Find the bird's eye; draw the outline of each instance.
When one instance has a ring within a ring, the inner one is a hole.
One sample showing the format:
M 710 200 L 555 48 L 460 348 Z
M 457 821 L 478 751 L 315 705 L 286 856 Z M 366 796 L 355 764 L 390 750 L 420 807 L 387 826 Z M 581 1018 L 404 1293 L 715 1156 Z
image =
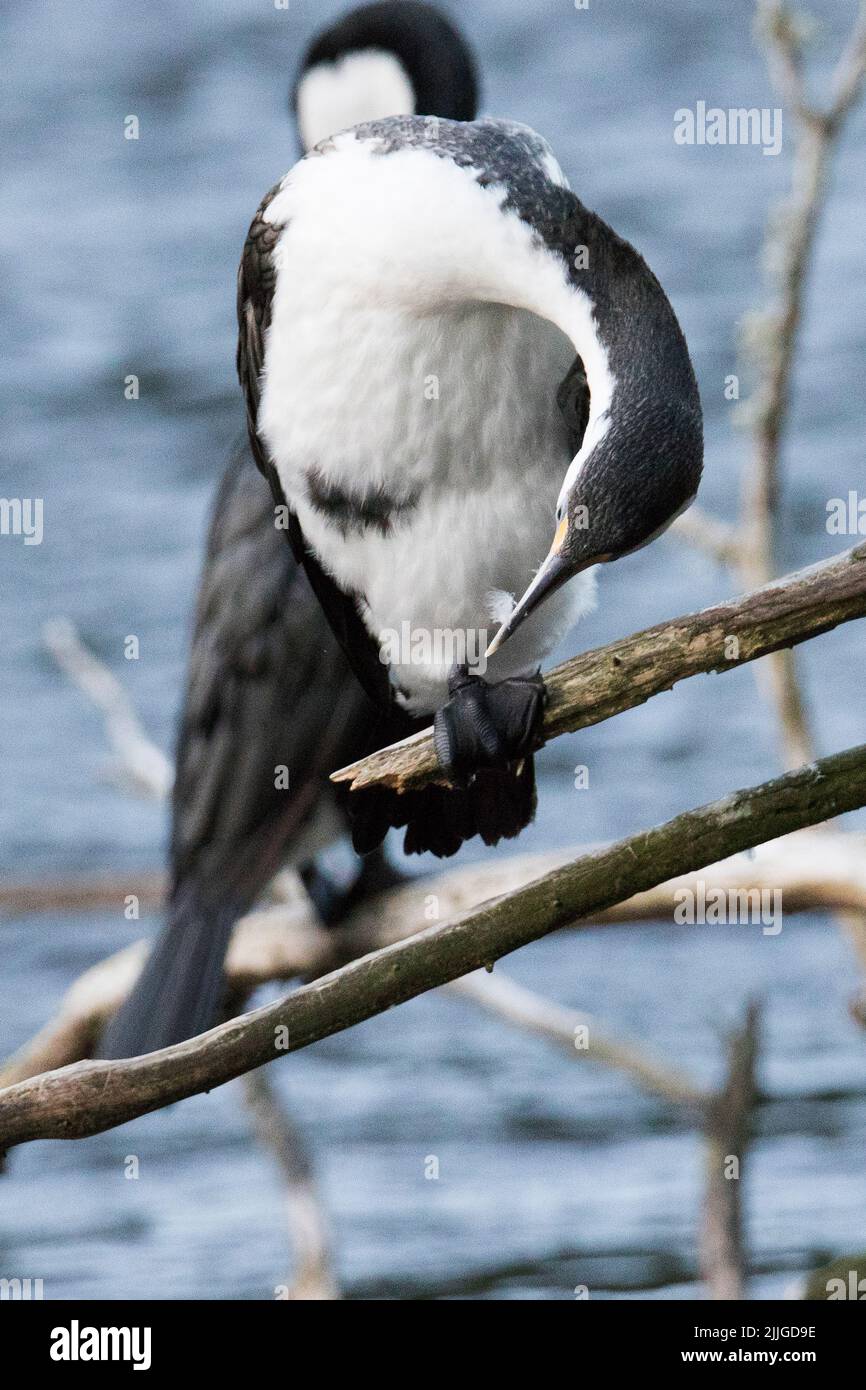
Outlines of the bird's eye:
M 557 507 L 556 514 L 556 518 L 557 524 L 561 523 L 563 519 L 564 513 L 564 503 L 559 503 Z

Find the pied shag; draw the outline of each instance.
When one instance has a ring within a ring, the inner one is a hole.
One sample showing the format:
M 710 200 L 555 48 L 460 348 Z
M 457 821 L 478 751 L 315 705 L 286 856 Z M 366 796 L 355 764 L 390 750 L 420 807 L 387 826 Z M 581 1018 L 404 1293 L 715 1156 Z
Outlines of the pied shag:
M 538 664 L 592 601 L 595 567 L 629 554 L 655 538 L 696 496 L 703 460 L 702 415 L 697 385 L 683 333 L 661 285 L 636 250 L 574 196 L 548 144 L 526 127 L 493 119 L 467 123 L 400 116 L 369 122 L 321 142 L 267 194 L 253 220 L 238 274 L 239 368 L 254 455 L 286 517 L 288 535 L 348 659 L 372 701 L 393 717 L 434 722 L 436 755 L 451 784 L 404 794 L 378 789 L 350 797 L 356 847 L 369 850 L 393 826 L 405 825 L 412 848 L 481 833 L 488 843 L 519 832 L 534 812 L 533 758 L 545 695 Z M 434 634 L 478 635 L 493 624 L 486 670 L 448 662 Z
M 316 852 L 347 831 L 346 796 L 329 782 L 330 771 L 401 735 L 404 727 L 376 710 L 356 679 L 300 566 L 275 525 L 273 498 L 252 459 L 246 439 L 233 455 L 216 496 L 200 587 L 177 745 L 166 921 L 133 992 L 112 1021 L 100 1045 L 101 1056 L 139 1055 L 197 1034 L 217 1021 L 223 992 L 222 963 L 233 923 L 249 908 L 286 860 L 299 869 L 323 915 L 332 917 L 392 878 L 379 852 L 368 853 L 355 884 L 342 901 L 315 870 Z M 312 41 L 290 96 L 304 149 L 342 127 L 388 114 L 417 113 L 469 121 L 476 113 L 478 83 L 473 59 L 460 33 L 431 5 L 415 0 L 385 0 L 356 9 Z

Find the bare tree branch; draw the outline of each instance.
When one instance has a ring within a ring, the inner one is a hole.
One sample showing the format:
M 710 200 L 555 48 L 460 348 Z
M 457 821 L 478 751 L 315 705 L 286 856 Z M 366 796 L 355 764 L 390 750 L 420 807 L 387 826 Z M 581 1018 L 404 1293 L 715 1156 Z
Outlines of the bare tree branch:
M 364 954 L 412 934 L 424 924 L 426 907 L 433 901 L 441 921 L 471 911 L 491 896 L 512 892 L 588 852 L 586 847 L 487 861 L 412 880 L 360 905 L 339 932 L 323 928 L 303 890 L 298 887 L 283 905 L 254 911 L 236 926 L 227 960 L 227 978 L 232 995 L 244 998 L 259 984 L 316 978 L 354 955 Z M 782 892 L 786 918 L 818 910 L 866 912 L 866 836 L 822 829 L 800 832 L 765 845 L 750 855 L 734 855 L 696 874 L 681 875 L 596 914 L 597 925 L 671 919 L 677 903 L 703 892 Z M 90 968 L 69 988 L 54 1019 L 0 1068 L 0 1088 L 91 1056 L 100 1031 L 133 984 L 148 946 L 143 940 Z M 574 1027 L 589 1020 L 571 1012 L 528 993 L 510 993 L 512 986 L 498 970 L 494 978 L 482 973 L 478 987 L 459 980 L 450 986 L 493 1013 L 564 1046 L 569 1045 Z M 666 1077 L 659 1085 L 651 1084 L 643 1064 L 628 1068 L 623 1061 L 632 1045 L 606 1037 L 615 1052 L 598 1047 L 599 1029 L 593 1024 L 593 1046 L 576 1057 L 629 1070 L 636 1083 L 669 1099 L 683 1090 L 672 1068 L 653 1063 Z
M 768 65 L 776 90 L 790 111 L 806 124 L 819 120 L 818 114 L 809 104 L 806 96 L 803 55 L 804 41 L 808 34 L 809 24 L 800 15 L 796 15 L 780 0 L 757 0 L 756 31 L 766 45 Z
M 164 903 L 165 877 L 162 873 L 137 873 L 130 876 L 106 873 L 92 876 L 83 875 L 54 882 L 25 880 L 0 883 L 0 912 L 14 918 L 37 914 L 96 912 L 116 908 L 128 894 L 137 896 L 141 909 L 156 909 Z
M 866 911 L 866 836 L 825 828 L 815 832 L 801 832 L 748 856 L 736 856 L 712 867 L 713 882 L 732 890 L 739 886 L 784 888 L 787 910 L 792 914 L 824 910 Z M 417 919 L 417 898 L 436 893 L 445 916 L 476 906 L 483 898 L 518 887 L 554 867 L 570 861 L 594 847 L 584 843 L 564 850 L 509 856 L 503 861 L 485 861 L 431 875 L 419 875 L 375 898 L 375 913 L 387 921 L 403 911 Z M 159 874 L 139 876 L 80 877 L 45 885 L 23 881 L 0 888 L 0 908 L 17 917 L 47 912 L 70 913 L 102 911 L 131 894 L 150 907 L 161 906 L 165 881 Z M 316 934 L 321 928 L 306 895 L 296 882 L 290 892 L 286 874 L 276 899 L 286 906 L 255 910 L 236 930 L 269 922 L 287 934 L 285 948 L 280 954 L 276 938 L 267 948 L 276 951 L 274 975 L 254 973 L 253 984 L 300 975 L 306 966 L 293 964 L 296 927 Z M 694 876 L 685 876 L 608 909 L 600 919 L 614 924 L 669 915 L 673 892 L 694 887 Z M 350 926 L 369 917 L 366 904 L 348 917 Z M 333 931 L 328 928 L 321 939 L 333 940 Z
M 731 1040 L 727 1079 L 721 1091 L 707 1107 L 707 1176 L 700 1247 L 701 1270 L 711 1298 L 718 1300 L 740 1300 L 744 1297 L 745 1265 L 743 1222 L 742 1183 L 756 1093 L 755 1069 L 758 1050 L 758 1008 L 753 1004 L 749 1008 L 744 1026 Z
M 861 0 L 858 18 L 847 46 L 839 61 L 832 80 L 833 99 L 827 114 L 834 136 L 838 132 L 860 95 L 866 75 L 866 0 Z
M 173 770 L 170 762 L 145 734 L 137 715 L 125 691 L 114 675 L 88 651 L 81 642 L 73 625 L 65 619 L 57 619 L 43 626 L 43 639 L 47 648 L 63 671 L 103 712 L 107 734 L 121 769 L 137 789 L 162 799 L 169 794 L 173 778 Z
M 741 509 L 742 531 L 738 570 L 745 585 L 767 584 L 776 571 L 775 556 L 781 473 L 781 446 L 789 412 L 791 379 L 803 314 L 803 305 L 817 229 L 824 206 L 830 164 L 843 124 L 861 89 L 866 65 L 866 0 L 860 5 L 858 21 L 832 80 L 833 100 L 827 111 L 816 110 L 806 100 L 802 51 L 804 21 L 779 0 L 758 0 L 758 25 L 767 43 L 770 72 L 785 103 L 797 118 L 799 130 L 795 149 L 791 199 L 772 217 L 765 251 L 776 281 L 776 306 L 751 318 L 747 341 L 758 370 L 758 384 L 749 408 L 754 440 L 752 463 L 744 478 Z M 798 680 L 795 657 L 790 651 L 778 651 L 758 669 L 759 683 L 777 711 L 784 763 L 791 768 L 813 758 L 815 749 L 806 703 Z
M 289 1225 L 295 1256 L 295 1274 L 292 1284 L 285 1287 L 286 1300 L 322 1301 L 339 1299 L 340 1295 L 332 1264 L 326 1219 L 318 1196 L 312 1165 L 300 1134 L 283 1109 L 271 1084 L 263 1070 L 259 1069 L 246 1074 L 242 1079 L 247 1104 L 257 1138 L 276 1160 L 284 1179 Z
M 810 27 L 808 21 L 779 0 L 757 0 L 757 30 L 766 46 L 770 73 L 779 95 L 799 124 L 790 199 L 772 215 L 764 257 L 774 271 L 775 306 L 746 319 L 744 344 L 758 371 L 758 383 L 748 411 L 754 441 L 752 464 L 744 476 L 737 529 L 712 517 L 686 514 L 674 527 L 685 541 L 731 567 L 747 587 L 767 584 L 776 572 L 775 558 L 781 474 L 781 445 L 788 414 L 792 368 L 798 343 L 810 263 L 825 197 L 831 159 L 845 120 L 859 96 L 866 73 L 866 0 L 861 0 L 857 22 L 831 81 L 832 101 L 824 111 L 812 106 L 806 96 L 803 48 Z M 755 670 L 760 690 L 777 713 L 784 766 L 795 767 L 815 757 L 815 744 L 793 652 L 782 650 L 770 654 Z
M 654 1058 L 642 1047 L 607 1036 L 592 1016 L 561 1006 L 530 991 L 509 978 L 481 971 L 470 974 L 452 982 L 450 989 L 471 1000 L 499 1019 L 513 1024 L 559 1046 L 573 1060 L 592 1060 L 624 1073 L 644 1091 L 670 1103 L 698 1107 L 705 1103 L 706 1095 L 690 1078 L 673 1067 Z
M 362 905 L 351 915 L 343 934 L 324 929 L 300 889 L 285 905 L 252 913 L 237 926 L 226 963 L 231 994 L 244 996 L 263 983 L 313 977 L 332 968 L 351 951 L 362 954 L 410 934 L 424 919 L 425 904 L 433 900 L 442 919 L 470 910 L 492 895 L 515 890 L 586 851 L 574 850 L 509 858 L 506 862 L 483 863 L 412 881 Z M 751 857 L 736 855 L 702 872 L 669 881 L 598 914 L 594 921 L 603 924 L 670 919 L 676 903 L 704 892 L 782 892 L 786 917 L 819 909 L 866 911 L 866 840 L 858 835 L 805 831 L 764 846 Z M 55 1018 L 0 1068 L 0 1087 L 90 1056 L 101 1028 L 131 988 L 146 951 L 146 942 L 139 942 L 89 969 L 68 991 Z M 638 1085 L 665 1098 L 686 1100 L 692 1084 L 677 1080 L 675 1069 L 656 1062 L 627 1042 L 601 1035 L 595 1021 L 519 989 L 498 972 L 494 978 L 481 974 L 450 987 L 506 1020 L 566 1047 L 573 1047 L 575 1027 L 591 1026 L 592 1047 L 574 1053 L 576 1060 L 591 1060 L 629 1072 Z
M 866 615 L 866 544 L 833 559 L 765 587 L 741 599 L 672 620 L 566 662 L 546 676 L 548 699 L 541 742 L 603 721 L 640 704 L 692 675 L 729 670 L 789 644 L 805 641 L 845 621 Z M 427 782 L 444 780 L 433 746 L 432 730 L 428 729 L 333 774 L 333 781 L 350 783 L 354 791 L 383 783 L 402 791 Z
M 0 1149 L 38 1138 L 78 1138 L 101 1131 L 234 1078 L 286 1052 L 298 1050 L 481 967 L 568 924 L 593 915 L 664 880 L 866 804 L 866 746 L 860 746 L 757 787 L 741 791 L 559 868 L 512 894 L 496 898 L 460 918 L 428 929 L 344 966 L 271 1005 L 235 1019 L 195 1039 L 144 1057 L 121 1062 L 84 1062 L 22 1082 L 0 1093 Z

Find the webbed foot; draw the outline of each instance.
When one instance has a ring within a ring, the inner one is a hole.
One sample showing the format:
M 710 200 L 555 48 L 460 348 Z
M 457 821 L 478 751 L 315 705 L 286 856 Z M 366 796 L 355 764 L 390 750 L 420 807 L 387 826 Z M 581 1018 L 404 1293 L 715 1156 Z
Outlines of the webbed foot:
M 506 768 L 531 755 L 536 750 L 546 697 L 546 688 L 540 675 L 507 678 L 499 682 L 488 684 L 481 676 L 472 675 L 465 666 L 454 668 L 449 677 L 449 700 L 436 714 L 434 722 L 434 743 L 439 763 L 451 780 L 459 785 L 468 784 L 479 770 L 487 768 Z

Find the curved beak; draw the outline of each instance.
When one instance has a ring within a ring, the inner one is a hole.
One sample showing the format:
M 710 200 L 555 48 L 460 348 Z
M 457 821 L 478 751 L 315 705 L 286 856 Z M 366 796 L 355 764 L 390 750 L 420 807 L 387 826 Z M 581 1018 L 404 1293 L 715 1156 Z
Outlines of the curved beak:
M 561 553 L 568 528 L 568 519 L 564 519 L 559 525 L 550 551 L 540 569 L 506 621 L 500 628 L 487 650 L 486 657 L 491 657 L 543 601 L 562 586 L 574 573 L 573 567 L 564 559 Z

